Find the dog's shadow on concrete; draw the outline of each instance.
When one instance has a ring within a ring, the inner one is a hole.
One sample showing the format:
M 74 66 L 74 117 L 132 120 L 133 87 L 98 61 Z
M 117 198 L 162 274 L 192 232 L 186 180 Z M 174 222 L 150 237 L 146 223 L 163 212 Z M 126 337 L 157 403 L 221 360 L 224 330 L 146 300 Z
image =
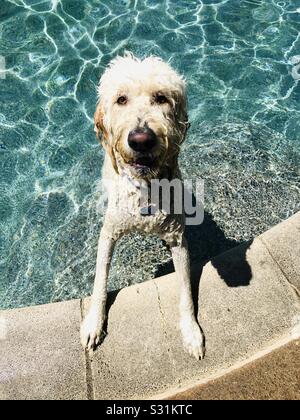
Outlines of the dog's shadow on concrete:
M 204 220 L 201 225 L 189 226 L 186 227 L 185 235 L 187 240 L 191 259 L 191 280 L 196 314 L 198 304 L 200 283 L 203 269 L 209 260 L 213 266 L 217 271 L 221 279 L 231 288 L 248 286 L 252 278 L 252 270 L 246 258 L 247 251 L 251 245 L 253 241 L 241 242 L 226 238 L 224 232 L 217 224 L 209 213 L 204 212 Z M 171 273 L 175 271 L 172 260 L 170 262 L 159 267 L 156 274 L 157 277 Z M 234 248 L 239 247 L 233 252 L 229 252 Z

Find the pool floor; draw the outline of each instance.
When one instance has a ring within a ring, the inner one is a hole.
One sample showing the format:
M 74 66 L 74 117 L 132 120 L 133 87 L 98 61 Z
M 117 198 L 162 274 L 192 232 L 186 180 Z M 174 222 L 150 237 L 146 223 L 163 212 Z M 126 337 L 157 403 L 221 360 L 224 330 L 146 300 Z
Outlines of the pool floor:
M 232 0 L 164 0 L 106 1 L 92 0 L 1 0 L 0 19 L 0 308 L 11 308 L 81 297 L 91 293 L 94 274 L 97 242 L 103 215 L 100 205 L 104 197 L 99 186 L 103 153 L 93 133 L 93 118 L 98 80 L 110 59 L 128 50 L 140 57 L 153 54 L 167 60 L 186 77 L 188 84 L 190 127 L 187 141 L 183 146 L 180 161 L 184 176 L 188 178 L 202 177 L 205 182 L 205 205 L 206 215 L 204 224 L 187 232 L 193 261 L 209 258 L 243 241 L 248 240 L 300 210 L 300 18 L 300 1 Z M 121 240 L 117 246 L 110 275 L 110 289 L 116 289 L 151 278 L 172 270 L 169 252 L 157 238 L 132 235 Z

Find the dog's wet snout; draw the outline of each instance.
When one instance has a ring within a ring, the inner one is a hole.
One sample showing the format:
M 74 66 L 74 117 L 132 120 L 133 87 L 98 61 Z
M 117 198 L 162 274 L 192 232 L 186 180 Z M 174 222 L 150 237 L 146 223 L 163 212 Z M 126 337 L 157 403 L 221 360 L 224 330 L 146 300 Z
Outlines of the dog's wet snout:
M 138 128 L 130 132 L 128 136 L 128 143 L 129 145 L 134 151 L 139 152 L 144 152 L 152 150 L 155 146 L 157 142 L 157 138 L 155 133 L 154 132 L 154 131 L 147 127 L 148 128 Z

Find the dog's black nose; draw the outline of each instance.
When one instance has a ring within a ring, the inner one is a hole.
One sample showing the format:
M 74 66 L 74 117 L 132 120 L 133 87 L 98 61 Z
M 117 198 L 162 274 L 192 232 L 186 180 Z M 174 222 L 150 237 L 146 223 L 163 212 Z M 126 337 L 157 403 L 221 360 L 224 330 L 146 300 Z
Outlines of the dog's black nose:
M 154 148 L 157 142 L 157 138 L 155 133 L 154 132 L 154 131 L 147 127 L 148 128 L 138 128 L 130 132 L 128 136 L 128 143 L 129 145 L 134 151 L 139 152 L 145 152 L 149 151 Z

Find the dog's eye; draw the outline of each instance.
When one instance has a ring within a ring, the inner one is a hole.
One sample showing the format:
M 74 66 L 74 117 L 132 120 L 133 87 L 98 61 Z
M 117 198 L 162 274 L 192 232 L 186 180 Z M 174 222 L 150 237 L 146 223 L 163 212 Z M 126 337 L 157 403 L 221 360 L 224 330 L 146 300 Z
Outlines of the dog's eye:
M 127 98 L 126 96 L 121 96 L 117 99 L 117 103 L 120 105 L 124 105 L 126 104 L 128 99 Z
M 155 102 L 159 104 L 164 104 L 168 102 L 168 100 L 166 96 L 161 94 L 157 94 L 155 97 Z

